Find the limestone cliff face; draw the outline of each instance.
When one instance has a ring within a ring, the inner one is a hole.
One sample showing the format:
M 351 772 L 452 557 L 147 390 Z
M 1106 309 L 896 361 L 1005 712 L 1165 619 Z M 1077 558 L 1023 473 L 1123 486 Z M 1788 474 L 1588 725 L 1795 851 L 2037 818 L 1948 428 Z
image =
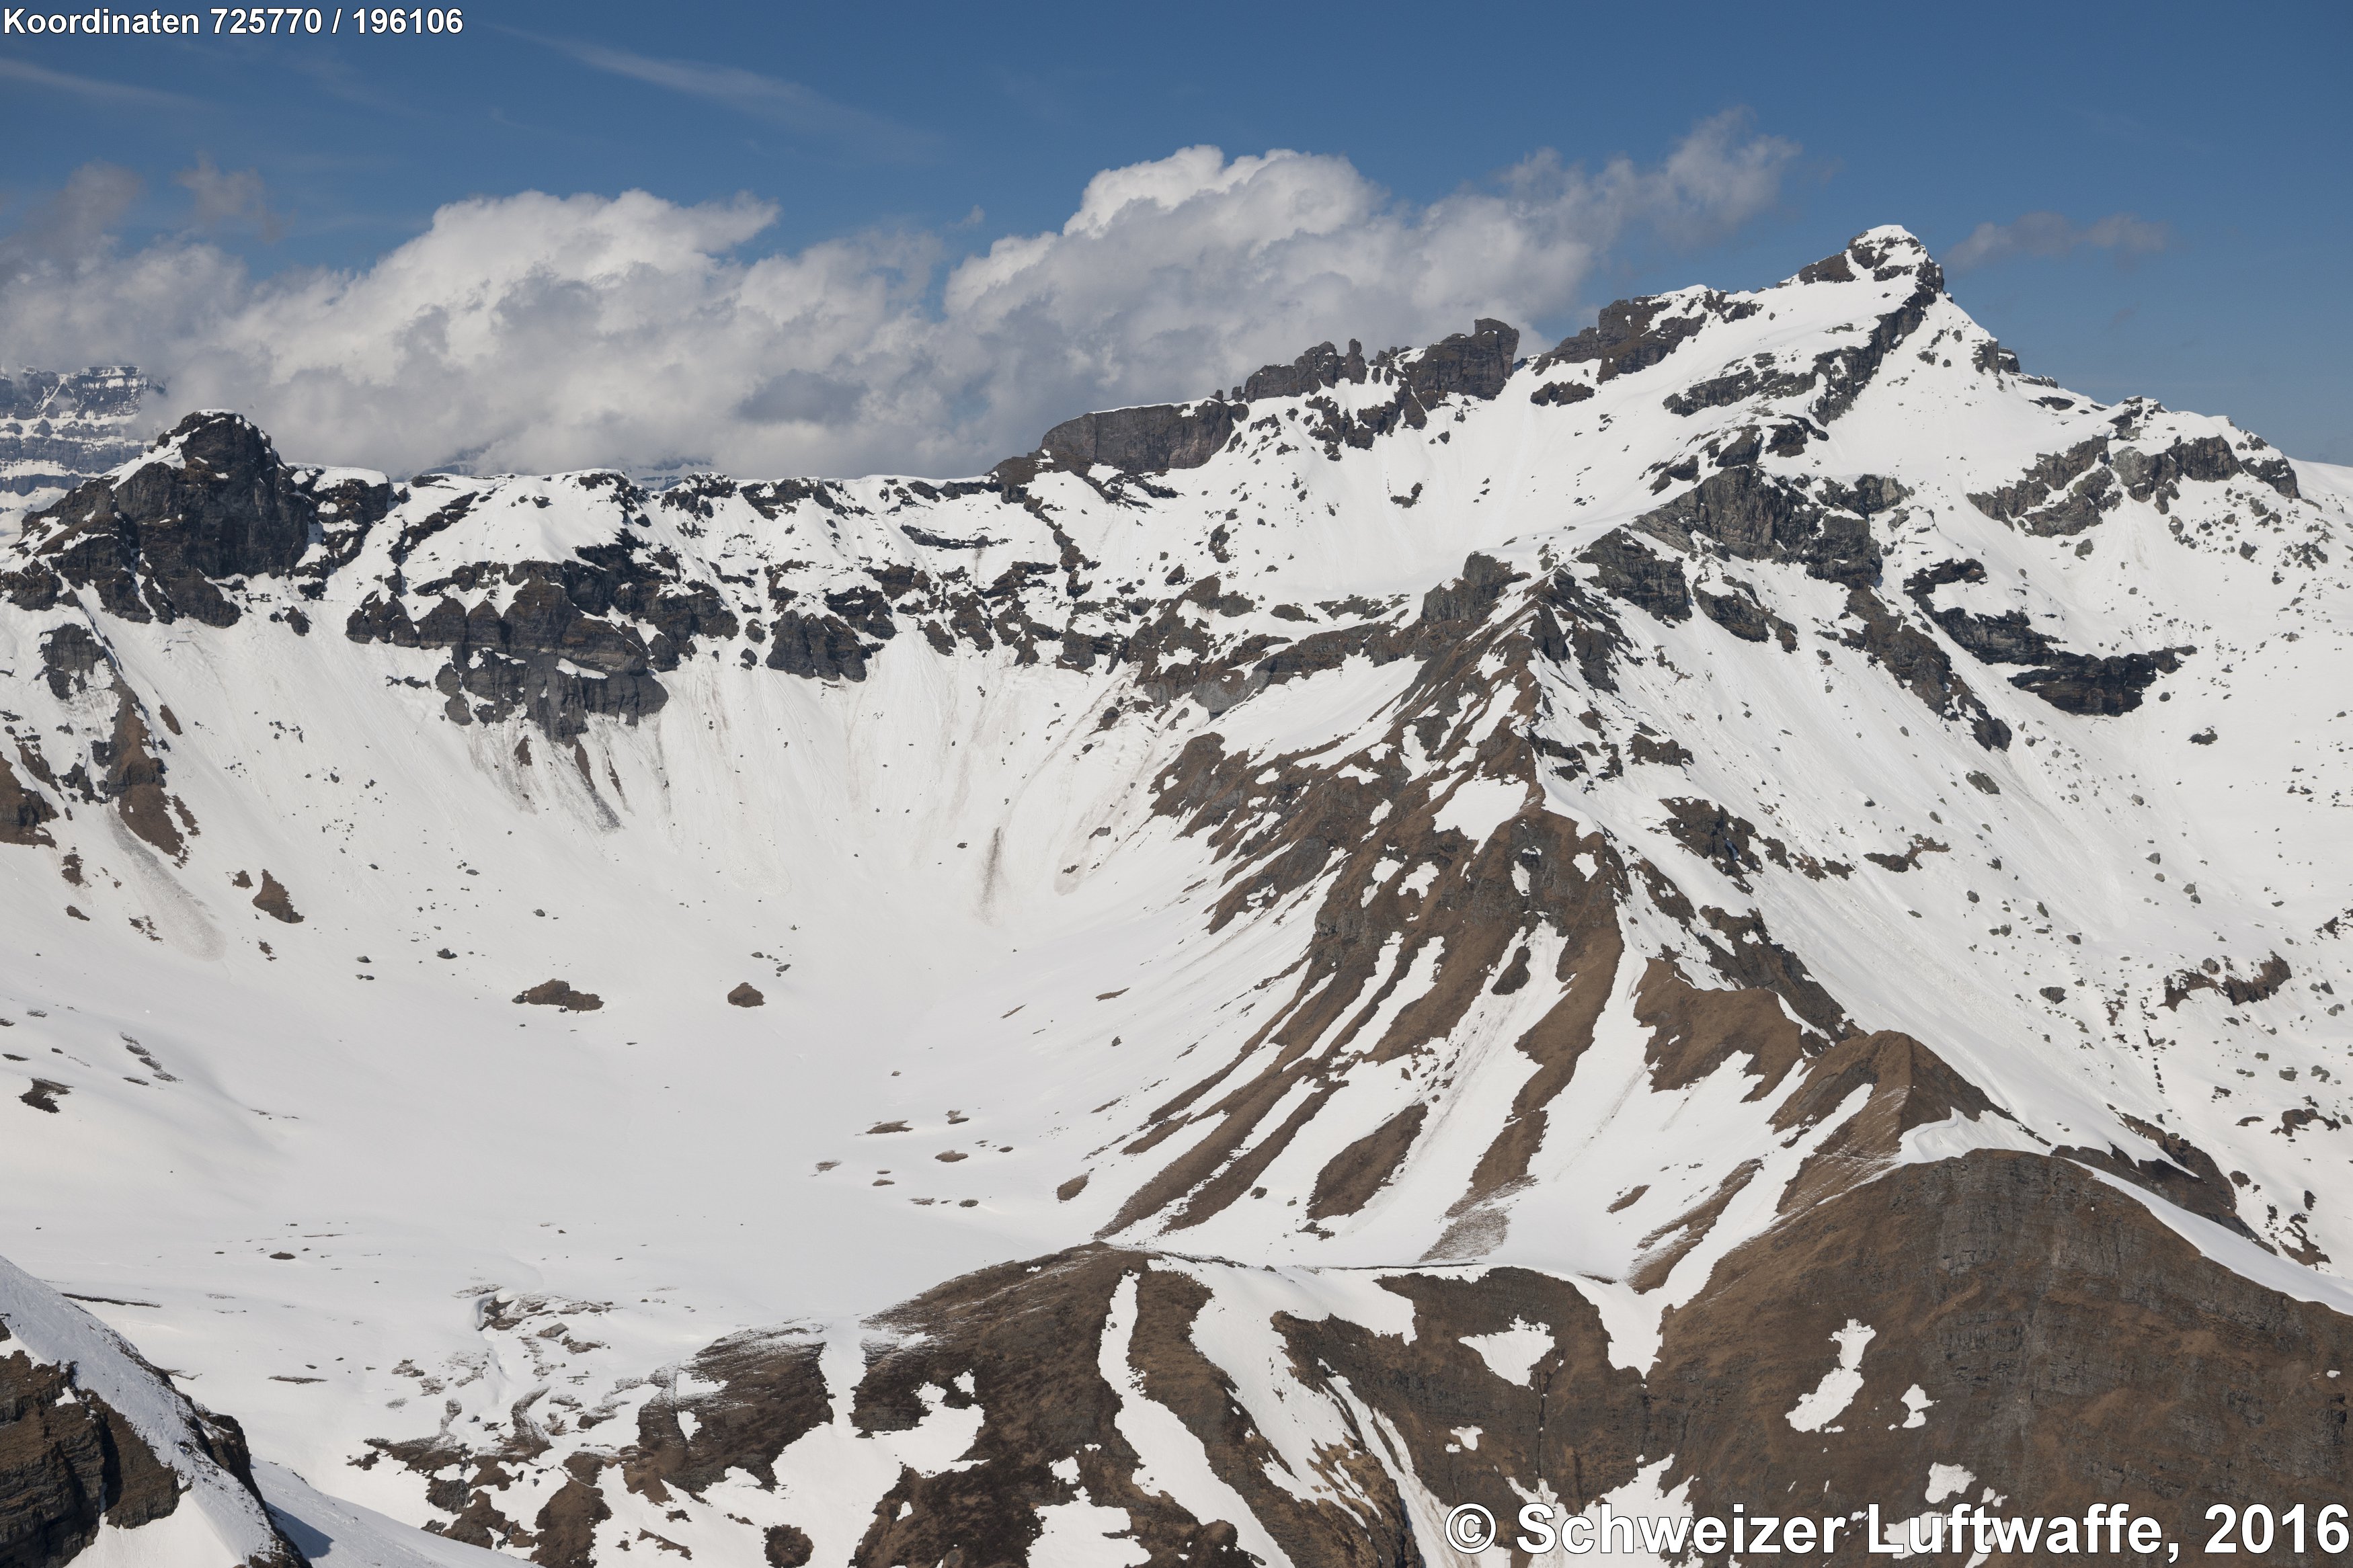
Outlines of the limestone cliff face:
M 43 491 L 69 489 L 133 457 L 159 422 L 152 405 L 165 391 L 134 365 L 96 366 L 74 374 L 25 370 L 0 375 L 0 523 L 5 523 L 13 503 Z

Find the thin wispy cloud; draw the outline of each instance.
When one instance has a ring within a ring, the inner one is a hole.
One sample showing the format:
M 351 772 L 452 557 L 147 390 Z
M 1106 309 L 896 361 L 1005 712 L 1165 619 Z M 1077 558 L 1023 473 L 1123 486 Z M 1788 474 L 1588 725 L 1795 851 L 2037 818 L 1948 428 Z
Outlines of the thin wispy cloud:
M 56 70 L 20 60 L 0 58 L 0 79 L 74 95 L 96 101 L 130 106 L 182 109 L 203 106 L 201 100 L 175 93 Z
M 65 268 L 69 273 L 92 257 L 104 255 L 111 246 L 110 232 L 142 194 L 143 183 L 131 169 L 93 162 L 76 170 L 63 188 L 36 203 L 0 237 L 0 289 L 41 268 Z
M 266 244 L 274 244 L 284 235 L 285 219 L 269 207 L 265 184 L 255 168 L 227 174 L 217 168 L 209 153 L 199 152 L 197 165 L 174 174 L 174 181 L 190 192 L 195 201 L 191 219 L 199 229 L 212 229 L 227 225 L 248 225 L 255 229 Z
M 2081 249 L 2106 250 L 2123 261 L 2170 248 L 2173 236 L 2168 226 L 2120 211 L 2081 227 L 2059 213 L 2041 211 L 2025 214 L 2010 224 L 1982 223 L 1944 257 L 1948 269 L 1963 271 L 2016 257 L 2063 258 Z
M 382 116 L 423 122 L 438 118 L 429 102 L 397 89 L 396 79 L 357 68 L 347 56 L 328 52 L 296 51 L 280 55 L 276 62 L 283 68 L 308 79 L 320 91 Z
M 832 142 L 850 151 L 884 161 L 914 161 L 929 155 L 938 145 L 934 136 L 834 100 L 802 84 L 736 67 L 650 57 L 578 40 L 552 37 L 512 28 L 506 30 L 559 53 L 590 68 L 712 102 L 798 133 Z

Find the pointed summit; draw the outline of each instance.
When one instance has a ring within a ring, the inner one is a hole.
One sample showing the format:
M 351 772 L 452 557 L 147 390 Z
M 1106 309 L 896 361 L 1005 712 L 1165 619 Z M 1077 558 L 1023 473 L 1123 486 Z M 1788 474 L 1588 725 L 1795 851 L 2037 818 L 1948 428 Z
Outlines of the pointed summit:
M 1918 238 L 1900 225 L 1883 225 L 1859 233 L 1839 252 L 1801 268 L 1789 281 L 1804 284 L 1854 281 L 1865 278 L 1884 283 L 1906 273 L 1915 274 L 1927 289 L 1940 295 L 1946 290 L 1943 270 Z

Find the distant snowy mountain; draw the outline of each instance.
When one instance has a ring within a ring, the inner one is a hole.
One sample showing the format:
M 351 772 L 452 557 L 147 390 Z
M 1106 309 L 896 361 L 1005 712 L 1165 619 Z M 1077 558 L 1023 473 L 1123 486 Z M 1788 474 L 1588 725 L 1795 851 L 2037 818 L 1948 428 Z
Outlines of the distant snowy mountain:
M 1889 227 L 1754 295 L 1694 289 L 1609 306 L 1595 327 L 1532 356 L 1500 321 L 1415 352 L 1321 346 L 1219 398 L 1086 415 L 973 479 L 416 476 L 290 465 L 241 417 L 202 413 L 33 516 L 0 560 L 0 856 L 9 1251 L 201 1384 L 304 1496 L 565 1568 L 673 1551 L 731 1564 L 1451 1563 L 1438 1526 L 1455 1502 L 1672 1513 L 1920 1511 L 1989 1499 L 2021 1515 L 2125 1500 L 2195 1542 L 2210 1503 L 2321 1506 L 2347 1495 L 2353 835 L 2347 610 L 2353 471 L 2291 461 L 2227 420 L 2083 397 L 2031 375 L 1958 308 L 1918 242 Z
M 147 396 L 164 390 L 132 366 L 96 366 L 79 373 L 62 374 L 26 369 L 0 376 L 0 533 L 11 532 L 20 512 L 135 457 L 162 423 L 153 409 L 145 407 Z

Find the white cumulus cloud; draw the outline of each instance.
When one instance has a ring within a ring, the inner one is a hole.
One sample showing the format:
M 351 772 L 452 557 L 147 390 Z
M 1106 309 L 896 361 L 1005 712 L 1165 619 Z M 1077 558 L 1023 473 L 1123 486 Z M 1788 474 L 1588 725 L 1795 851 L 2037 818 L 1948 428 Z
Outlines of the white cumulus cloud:
M 754 199 L 682 206 L 642 192 L 561 197 L 534 192 L 445 205 L 427 230 L 356 271 L 304 270 L 256 279 L 230 254 L 191 234 L 126 253 L 87 236 L 115 194 L 101 180 L 57 207 L 58 234 L 0 237 L 0 337 L 18 363 L 61 366 L 135 361 L 170 382 L 172 406 L 224 405 L 249 412 L 293 456 L 392 469 L 461 465 L 481 471 L 709 466 L 741 474 L 972 471 L 1033 445 L 1048 425 L 1087 409 L 1200 395 L 1325 339 L 1419 345 L 1492 314 L 1527 327 L 1590 306 L 1582 291 L 1610 248 L 1638 233 L 1684 245 L 1718 237 L 1771 206 L 1797 148 L 1728 114 L 1703 123 L 1655 166 L 1620 158 L 1592 170 L 1539 153 L 1489 184 L 1421 205 L 1397 201 L 1342 158 L 1282 151 L 1230 158 L 1208 146 L 1095 175 L 1060 230 L 1008 237 L 950 264 L 943 235 L 868 232 L 774 255 L 754 253 L 776 209 Z M 238 190 L 237 207 L 262 211 L 260 193 Z

